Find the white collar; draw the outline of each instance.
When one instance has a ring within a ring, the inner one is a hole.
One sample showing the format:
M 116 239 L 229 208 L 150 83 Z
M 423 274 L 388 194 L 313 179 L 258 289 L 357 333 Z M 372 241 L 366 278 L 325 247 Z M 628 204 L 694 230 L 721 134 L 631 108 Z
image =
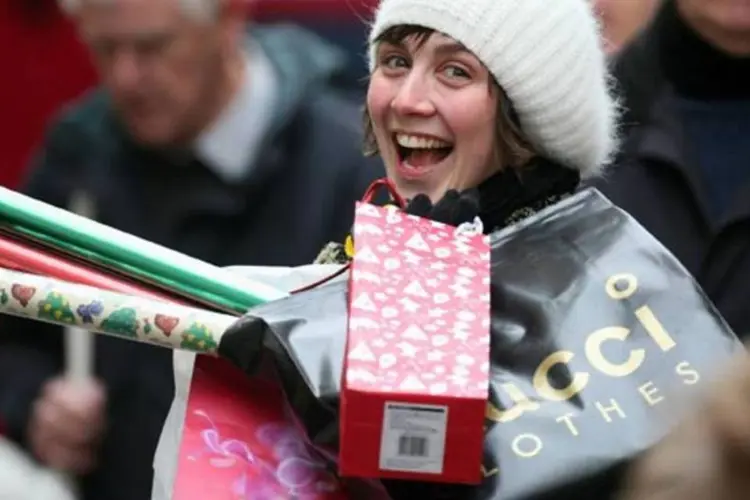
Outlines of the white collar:
M 233 99 L 214 124 L 200 135 L 195 143 L 195 152 L 204 163 L 227 182 L 236 182 L 246 177 L 251 170 L 256 156 L 272 119 L 276 95 L 276 77 L 273 66 L 260 48 L 255 47 L 247 57 L 245 73 L 241 87 Z

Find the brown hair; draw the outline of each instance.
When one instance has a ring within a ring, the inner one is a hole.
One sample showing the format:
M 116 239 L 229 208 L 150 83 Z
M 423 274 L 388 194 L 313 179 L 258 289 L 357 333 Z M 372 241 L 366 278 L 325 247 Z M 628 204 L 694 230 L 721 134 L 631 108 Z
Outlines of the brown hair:
M 495 147 L 496 161 L 501 162 L 503 167 L 520 167 L 535 155 L 533 148 L 522 132 L 519 119 L 508 96 L 490 73 L 490 78 L 488 83 L 490 92 L 497 92 L 498 97 L 497 104 L 496 140 Z M 418 46 L 424 44 L 435 31 L 431 29 L 415 25 L 399 25 L 388 29 L 374 40 L 373 44 L 384 42 L 396 45 L 402 43 L 406 38 L 415 37 Z M 363 153 L 367 156 L 373 156 L 379 153 L 370 117 L 366 105 L 363 109 L 364 138 Z

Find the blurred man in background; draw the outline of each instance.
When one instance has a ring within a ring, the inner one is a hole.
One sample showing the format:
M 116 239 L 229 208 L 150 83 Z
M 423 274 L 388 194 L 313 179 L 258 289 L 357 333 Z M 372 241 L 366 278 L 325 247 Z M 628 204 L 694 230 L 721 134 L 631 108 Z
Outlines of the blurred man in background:
M 750 10 L 750 0 L 666 0 L 651 26 L 614 59 L 614 72 L 623 94 L 626 111 L 623 134 L 624 142 L 618 164 L 599 186 L 607 196 L 634 216 L 655 236 L 674 253 L 696 278 L 737 334 L 746 338 L 750 332 L 750 170 Z
M 84 196 L 88 209 L 101 222 L 215 264 L 296 265 L 311 263 L 324 243 L 343 240 L 352 222 L 354 201 L 362 195 L 369 182 L 383 173 L 377 160 L 364 160 L 361 151 L 361 115 L 357 106 L 339 97 L 328 84 L 342 63 L 340 55 L 315 36 L 292 27 L 252 27 L 247 35 L 241 3 L 216 0 L 69 0 L 64 2 L 101 75 L 102 87 L 62 113 L 50 128 L 23 191 L 33 197 L 64 208 Z M 45 464 L 83 477 L 84 499 L 150 500 L 154 451 L 174 393 L 171 350 L 99 336 L 96 343 L 97 382 L 79 385 L 57 377 L 62 368 L 60 333 L 56 328 L 4 317 L 0 327 L 0 415 L 11 437 L 27 447 Z
M 605 41 L 605 46 L 608 53 L 612 54 L 617 52 L 635 36 L 652 17 L 660 0 L 592 0 L 596 12 L 602 25 L 602 31 Z

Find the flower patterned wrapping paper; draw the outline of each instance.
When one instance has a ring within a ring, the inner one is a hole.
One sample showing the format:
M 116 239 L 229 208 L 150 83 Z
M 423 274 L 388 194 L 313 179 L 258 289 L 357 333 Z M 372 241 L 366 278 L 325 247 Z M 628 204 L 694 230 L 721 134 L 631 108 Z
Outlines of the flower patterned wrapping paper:
M 222 333 L 237 319 L 232 316 L 164 302 L 112 292 L 40 276 L 0 268 L 0 313 L 14 315 L 65 326 L 75 326 L 91 331 L 172 348 L 215 355 Z

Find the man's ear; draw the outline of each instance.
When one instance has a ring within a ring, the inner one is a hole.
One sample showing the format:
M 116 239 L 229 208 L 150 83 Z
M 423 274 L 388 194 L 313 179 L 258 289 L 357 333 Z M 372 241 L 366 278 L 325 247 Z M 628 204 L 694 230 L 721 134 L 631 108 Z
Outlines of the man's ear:
M 246 20 L 250 18 L 251 6 L 254 2 L 238 0 L 218 0 L 218 8 L 220 16 L 232 16 Z
M 236 37 L 238 41 L 243 36 L 250 18 L 250 9 L 249 5 L 253 3 L 240 0 L 218 0 L 217 11 L 217 20 L 225 30 L 231 33 L 231 36 Z

